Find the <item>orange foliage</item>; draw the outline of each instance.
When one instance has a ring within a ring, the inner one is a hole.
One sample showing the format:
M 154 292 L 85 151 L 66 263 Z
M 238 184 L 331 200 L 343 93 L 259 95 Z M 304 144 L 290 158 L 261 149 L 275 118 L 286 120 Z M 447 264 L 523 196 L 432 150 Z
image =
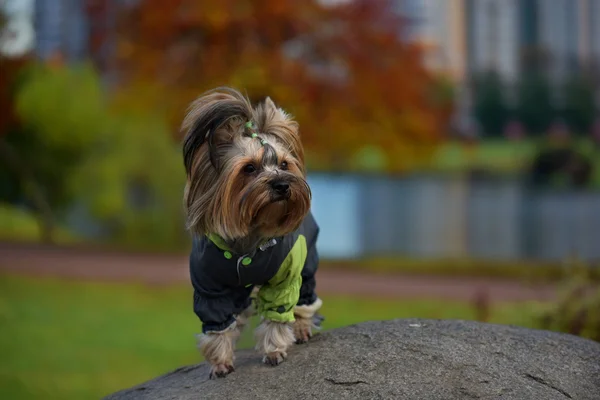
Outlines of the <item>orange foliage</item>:
M 353 157 L 365 146 L 377 147 L 386 157 L 388 170 L 406 170 L 428 156 L 441 137 L 448 115 L 431 98 L 432 77 L 422 67 L 420 50 L 400 41 L 401 20 L 390 11 L 390 1 L 360 0 L 326 8 L 316 1 L 272 0 L 146 0 L 125 11 L 119 21 L 117 54 L 114 64 L 126 90 L 119 93 L 121 102 L 165 112 L 174 127 L 178 125 L 189 102 L 203 91 L 222 85 L 230 85 L 245 91 L 253 101 L 268 95 L 299 120 L 308 158 L 317 167 L 354 169 Z

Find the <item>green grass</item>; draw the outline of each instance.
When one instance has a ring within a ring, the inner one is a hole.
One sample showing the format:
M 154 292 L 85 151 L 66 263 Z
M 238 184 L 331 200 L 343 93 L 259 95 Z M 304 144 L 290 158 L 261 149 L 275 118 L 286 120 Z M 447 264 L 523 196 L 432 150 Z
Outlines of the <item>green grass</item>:
M 94 399 L 117 390 L 131 386 L 183 365 L 199 362 L 200 358 L 195 348 L 194 334 L 199 331 L 200 326 L 191 309 L 191 291 L 188 286 L 170 287 L 149 287 L 131 284 L 103 283 L 86 283 L 0 275 L 0 398 L 13 400 L 26 399 Z M 465 302 L 384 300 L 343 297 L 326 297 L 323 312 L 326 316 L 325 328 L 329 329 L 363 321 L 410 317 L 436 318 L 474 319 L 474 309 Z M 491 314 L 491 322 L 519 324 L 531 327 L 533 313 L 537 305 L 526 306 L 514 304 L 493 306 Z M 251 347 L 251 331 L 246 331 L 239 347 Z
M 448 141 L 441 145 L 433 157 L 431 164 L 431 170 L 441 172 L 463 172 L 473 168 L 483 168 L 500 173 L 516 173 L 522 170 L 532 158 L 535 154 L 537 144 L 534 140 L 528 139 L 520 141 L 510 141 L 502 139 L 486 139 L 475 145 L 470 145 L 454 141 Z
M 39 242 L 41 239 L 40 227 L 36 218 L 31 212 L 17 208 L 11 205 L 0 203 L 0 240 L 4 240 L 26 242 Z M 60 244 L 73 244 L 79 241 L 77 237 L 62 227 L 57 227 L 54 233 L 54 240 Z

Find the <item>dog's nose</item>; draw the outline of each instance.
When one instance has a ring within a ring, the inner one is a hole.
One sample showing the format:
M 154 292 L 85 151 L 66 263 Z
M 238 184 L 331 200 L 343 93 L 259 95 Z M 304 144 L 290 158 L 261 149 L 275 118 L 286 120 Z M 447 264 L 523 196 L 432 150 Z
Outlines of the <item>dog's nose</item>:
M 289 189 L 289 183 L 280 180 L 276 180 L 271 182 L 271 186 L 275 192 L 281 195 L 286 195 Z

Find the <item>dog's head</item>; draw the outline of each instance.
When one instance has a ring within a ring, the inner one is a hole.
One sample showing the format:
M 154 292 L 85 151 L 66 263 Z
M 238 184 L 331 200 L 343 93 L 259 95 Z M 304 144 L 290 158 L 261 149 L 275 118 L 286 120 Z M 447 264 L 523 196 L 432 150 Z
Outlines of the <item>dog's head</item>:
M 302 147 L 296 122 L 268 98 L 254 109 L 246 98 L 236 90 L 228 88 L 218 88 L 204 94 L 192 103 L 182 125 L 186 133 L 183 148 L 184 163 L 187 175 L 187 183 L 184 196 L 188 228 L 199 235 L 214 233 L 227 240 L 236 240 L 252 234 L 267 238 L 285 235 L 298 227 L 310 209 L 311 191 L 305 179 Z

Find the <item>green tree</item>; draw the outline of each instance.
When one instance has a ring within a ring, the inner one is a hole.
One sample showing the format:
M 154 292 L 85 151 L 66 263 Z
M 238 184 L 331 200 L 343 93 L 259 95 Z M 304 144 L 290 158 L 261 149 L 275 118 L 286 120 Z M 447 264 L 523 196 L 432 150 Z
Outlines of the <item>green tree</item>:
M 580 336 L 600 342 L 600 315 L 597 311 L 600 307 L 600 280 L 595 267 L 574 258 L 565 262 L 564 275 L 559 283 L 556 300 L 545 308 L 540 315 L 538 321 L 541 329 L 558 331 Z
M 73 176 L 71 182 L 73 192 L 77 193 L 78 200 L 92 217 L 101 224 L 110 239 L 122 245 L 166 250 L 183 247 L 187 244 L 187 235 L 184 230 L 183 210 L 181 201 L 185 179 L 179 146 L 172 141 L 171 134 L 164 117 L 120 110 L 119 114 L 112 118 L 112 126 L 99 141 L 100 147 L 81 166 Z
M 474 92 L 474 115 L 486 135 L 500 136 L 503 132 L 509 117 L 509 109 L 505 98 L 504 87 L 503 83 L 499 75 L 493 71 L 483 74 L 475 79 Z
M 181 200 L 185 177 L 178 145 L 173 141 L 171 132 L 163 115 L 136 108 L 139 92 L 128 92 L 132 101 L 116 103 L 106 96 L 97 73 L 89 65 L 66 68 L 51 68 L 36 65 L 16 93 L 16 110 L 24 128 L 6 136 L 20 164 L 31 171 L 54 215 L 59 219 L 75 208 L 82 210 L 105 234 L 107 239 L 130 245 L 170 248 L 185 245 Z M 16 187 L 18 192 L 26 200 L 25 182 Z
M 516 114 L 518 118 L 524 125 L 528 132 L 535 135 L 541 135 L 545 133 L 556 116 L 556 112 L 552 100 L 551 86 L 546 75 L 542 73 L 532 73 L 524 73 L 518 85 L 517 94 L 517 99 Z
M 563 114 L 565 121 L 574 132 L 580 134 L 589 132 L 594 120 L 596 112 L 594 93 L 594 86 L 592 80 L 582 74 L 577 74 L 570 77 L 565 84 L 563 88 L 564 107 Z
M 73 195 L 69 191 L 68 177 L 93 148 L 94 137 L 105 127 L 106 122 L 104 106 L 99 83 L 91 69 L 85 66 L 72 69 L 55 69 L 37 65 L 32 65 L 23 70 L 17 82 L 13 100 L 15 113 L 20 123 L 11 125 L 11 129 L 2 139 L 0 149 L 7 168 L 5 174 L 9 177 L 2 186 L 2 193 L 4 200 L 26 204 L 35 210 L 40 220 L 42 238 L 47 241 L 51 241 L 55 217 L 67 208 Z

